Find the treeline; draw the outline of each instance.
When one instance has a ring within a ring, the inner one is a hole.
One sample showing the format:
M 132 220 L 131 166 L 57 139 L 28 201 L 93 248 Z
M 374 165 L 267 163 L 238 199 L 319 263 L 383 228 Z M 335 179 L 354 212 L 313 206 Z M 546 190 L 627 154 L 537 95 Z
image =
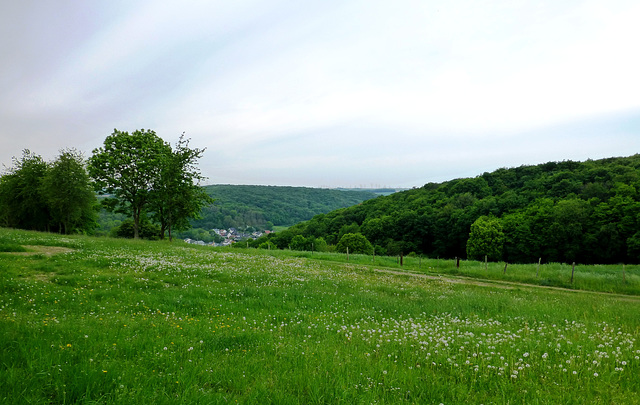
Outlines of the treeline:
M 24 149 L 22 158 L 13 158 L 13 166 L 0 176 L 0 226 L 41 231 L 58 232 L 67 234 L 91 232 L 97 225 L 96 221 L 98 206 L 82 154 L 74 149 L 65 149 L 53 162 L 47 162 L 41 156 Z
M 205 192 L 215 200 L 215 204 L 204 207 L 201 212 L 201 218 L 192 220 L 191 223 L 194 228 L 211 229 L 220 229 L 254 227 L 260 229 L 270 229 L 274 226 L 290 226 L 309 219 L 320 213 L 326 213 L 340 208 L 349 207 L 376 196 L 372 193 L 361 191 L 346 191 L 300 187 L 263 186 L 247 185 L 211 185 L 204 187 Z
M 71 149 L 64 150 L 54 162 L 46 162 L 40 156 L 25 150 L 21 159 L 13 158 L 13 166 L 0 176 L 0 226 L 34 230 L 67 233 L 93 233 L 98 225 L 96 221 L 101 207 L 120 216 L 109 221 L 115 226 L 113 236 L 154 238 L 163 239 L 167 233 L 171 240 L 173 230 L 180 231 L 190 227 L 189 220 L 198 215 L 202 207 L 212 202 L 198 183 L 203 179 L 196 165 L 205 149 L 189 148 L 189 140 L 182 135 L 173 147 L 159 137 L 151 130 L 137 130 L 131 133 L 116 130 L 106 138 L 102 147 L 94 149 L 91 155 L 86 161 L 81 153 Z M 96 193 L 104 195 L 99 201 Z
M 629 157 L 597 160 L 551 162 L 538 165 L 501 169 L 472 178 L 458 179 L 441 183 L 429 183 L 422 187 L 366 201 L 361 204 L 320 215 L 271 237 L 271 242 L 282 248 L 288 247 L 296 236 L 308 242 L 320 238 L 329 245 L 337 245 L 345 234 L 361 234 L 371 243 L 376 253 L 393 255 L 413 253 L 442 258 L 466 257 L 514 262 L 561 262 L 598 263 L 640 263 L 640 154 Z

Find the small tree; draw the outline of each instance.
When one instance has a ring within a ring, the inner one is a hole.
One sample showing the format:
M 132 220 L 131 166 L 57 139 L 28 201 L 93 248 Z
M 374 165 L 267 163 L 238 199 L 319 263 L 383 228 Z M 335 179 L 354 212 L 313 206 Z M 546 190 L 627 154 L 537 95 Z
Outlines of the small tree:
M 306 251 L 311 249 L 309 247 L 310 244 L 308 240 L 302 235 L 295 235 L 291 240 L 290 246 L 292 250 L 302 251 Z
M 470 259 L 483 260 L 486 254 L 488 260 L 496 261 L 501 260 L 503 251 L 504 241 L 504 234 L 500 220 L 494 217 L 480 216 L 471 226 L 471 230 L 467 244 L 467 257 Z
M 350 253 L 354 253 L 371 254 L 373 251 L 373 247 L 366 237 L 360 233 L 347 233 L 342 236 L 336 247 L 337 252 L 345 253 L 348 247 Z

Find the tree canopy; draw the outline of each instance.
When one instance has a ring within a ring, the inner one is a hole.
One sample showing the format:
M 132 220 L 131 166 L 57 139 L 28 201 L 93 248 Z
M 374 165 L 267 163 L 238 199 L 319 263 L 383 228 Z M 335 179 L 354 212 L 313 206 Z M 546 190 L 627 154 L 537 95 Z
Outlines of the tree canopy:
M 89 172 L 95 183 L 97 192 L 110 196 L 102 202 L 110 209 L 129 215 L 133 221 L 133 238 L 139 238 L 143 220 L 149 215 L 161 225 L 158 237 L 163 238 L 167 230 L 171 236 L 172 228 L 183 229 L 187 227 L 189 218 L 197 216 L 203 206 L 212 200 L 199 188 L 199 181 L 203 179 L 197 168 L 197 161 L 205 150 L 190 149 L 188 140 L 181 136 L 174 150 L 152 130 L 137 130 L 130 134 L 116 129 L 105 140 L 103 146 L 94 150 L 89 162 Z
M 96 198 L 91 186 L 82 154 L 73 149 L 62 150 L 56 160 L 52 163 L 45 162 L 42 157 L 25 149 L 21 158 L 14 158 L 12 167 L 0 179 L 0 224 L 4 226 L 41 231 L 55 231 L 63 233 L 90 232 L 96 225 Z
M 95 183 L 96 188 L 99 193 L 114 196 L 106 202 L 113 209 L 117 212 L 122 212 L 132 216 L 134 224 L 134 238 L 138 238 L 141 218 L 151 200 L 154 188 L 160 183 L 164 160 L 171 152 L 171 147 L 151 130 L 136 130 L 131 134 L 115 129 L 113 133 L 105 139 L 103 146 L 94 150 L 89 162 L 89 172 Z
M 512 262 L 537 262 L 539 258 L 547 262 L 570 262 L 595 263 L 640 262 L 640 154 L 628 157 L 596 160 L 552 162 L 539 165 L 500 169 L 471 178 L 457 179 L 441 183 L 429 183 L 421 187 L 365 201 L 360 204 L 319 215 L 288 229 L 289 239 L 297 235 L 322 237 L 330 244 L 337 244 L 346 229 L 359 230 L 374 246 L 378 254 L 414 253 L 444 258 L 465 257 L 483 259 L 485 254 L 494 260 L 506 260 Z M 277 243 L 279 235 L 270 237 Z M 501 228 L 505 239 L 494 235 L 500 235 Z M 501 252 L 499 248 L 501 238 L 503 242 Z
M 165 157 L 163 163 L 159 181 L 155 188 L 151 205 L 152 215 L 160 225 L 160 235 L 162 239 L 167 231 L 171 241 L 172 237 L 172 229 L 183 230 L 191 227 L 189 218 L 199 218 L 202 208 L 214 201 L 198 183 L 205 178 L 200 173 L 197 167 L 197 160 L 204 154 L 204 149 L 189 149 L 189 140 L 185 138 L 183 133 L 179 139 L 174 150 Z
M 365 191 L 322 189 L 302 187 L 269 186 L 247 185 L 209 185 L 203 187 L 207 194 L 216 200 L 216 204 L 204 207 L 202 211 L 202 218 L 191 221 L 194 227 L 209 229 L 243 228 L 247 226 L 251 226 L 262 229 L 269 229 L 273 226 L 289 226 L 310 219 L 316 215 L 355 205 L 375 197 L 373 193 Z
M 496 217 L 481 216 L 472 224 L 468 241 L 467 242 L 467 257 L 471 259 L 481 260 L 486 257 L 488 260 L 495 261 L 501 260 L 503 255 L 504 235 L 501 222 Z

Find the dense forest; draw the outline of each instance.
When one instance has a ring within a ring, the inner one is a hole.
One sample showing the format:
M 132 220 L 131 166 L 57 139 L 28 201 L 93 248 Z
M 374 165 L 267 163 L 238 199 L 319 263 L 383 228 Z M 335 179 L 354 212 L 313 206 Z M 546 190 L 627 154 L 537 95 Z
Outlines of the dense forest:
M 207 194 L 215 200 L 213 204 L 201 210 L 201 219 L 191 220 L 193 228 L 213 229 L 242 228 L 249 226 L 261 229 L 270 229 L 274 226 L 290 226 L 309 219 L 318 214 L 330 212 L 337 209 L 352 206 L 368 199 L 375 198 L 374 194 L 364 191 L 347 191 L 298 187 L 263 186 L 245 185 L 212 185 L 203 187 Z
M 358 204 L 368 199 L 375 198 L 376 194 L 368 191 L 321 189 L 298 187 L 241 185 L 211 185 L 202 187 L 204 191 L 214 199 L 213 203 L 202 208 L 198 219 L 191 219 L 191 228 L 175 233 L 178 238 L 191 238 L 207 242 L 220 241 L 211 230 L 235 228 L 240 229 L 252 228 L 260 230 L 271 230 L 275 227 L 286 227 L 310 219 L 315 215 Z M 125 215 L 103 210 L 99 212 L 97 235 L 125 236 L 129 234 L 129 221 Z M 143 217 L 141 227 L 141 234 L 146 238 L 152 238 L 158 231 L 147 217 Z M 127 227 L 122 229 L 123 224 Z
M 293 239 L 298 246 L 306 246 L 313 240 L 320 239 L 329 245 L 337 245 L 345 234 L 363 234 L 379 254 L 420 254 L 442 258 L 467 257 L 483 259 L 486 254 L 490 260 L 504 260 L 510 262 L 562 262 L 597 263 L 640 262 L 640 154 L 629 157 L 597 160 L 551 162 L 543 164 L 500 169 L 471 178 L 457 179 L 440 183 L 428 183 L 422 187 L 372 199 L 358 205 L 319 215 L 270 237 L 269 241 L 281 248 L 290 246 Z

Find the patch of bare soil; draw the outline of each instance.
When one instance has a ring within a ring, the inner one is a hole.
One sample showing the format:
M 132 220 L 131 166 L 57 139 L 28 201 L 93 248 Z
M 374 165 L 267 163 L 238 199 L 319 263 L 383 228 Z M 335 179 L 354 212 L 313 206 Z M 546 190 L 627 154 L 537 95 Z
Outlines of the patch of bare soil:
M 23 256 L 27 256 L 41 254 L 45 255 L 50 256 L 57 254 L 65 253 L 69 253 L 75 250 L 70 248 L 64 247 L 52 246 L 30 245 L 24 245 L 24 247 L 31 251 L 25 252 L 6 252 L 9 254 Z

